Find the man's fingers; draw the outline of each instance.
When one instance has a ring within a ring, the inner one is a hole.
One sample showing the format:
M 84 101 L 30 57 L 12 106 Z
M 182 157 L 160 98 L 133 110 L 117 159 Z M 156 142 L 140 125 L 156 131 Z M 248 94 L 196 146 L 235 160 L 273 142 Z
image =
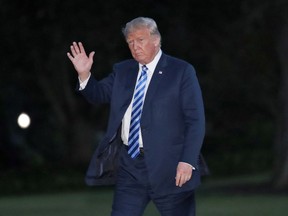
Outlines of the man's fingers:
M 181 187 L 183 187 L 181 186 L 185 183 L 185 179 L 181 176 L 180 178 L 179 185 L 177 186 Z
M 175 182 L 176 186 L 182 187 L 182 185 L 183 185 L 192 178 L 190 177 L 192 176 L 186 176 L 182 174 L 181 176 L 181 174 L 177 174 L 175 178 L 176 180 Z
M 76 53 L 77 54 L 80 54 L 81 53 L 79 48 L 78 45 L 80 42 L 78 44 L 75 42 L 73 42 L 72 47 L 74 49 L 71 49 L 73 55 L 74 55 L 75 58 Z M 75 53 L 75 56 L 73 52 L 72 50 L 74 50 Z
M 70 45 L 71 54 L 69 53 L 67 53 L 68 56 L 70 60 L 71 60 L 77 56 L 77 55 L 82 54 L 84 55 L 82 56 L 87 56 L 83 45 L 81 42 L 75 43 L 77 42 L 73 42 L 71 46 Z M 93 57 L 95 53 L 96 52 L 91 52 L 89 55 L 89 59 L 93 61 Z
M 80 42 L 78 42 L 78 45 L 80 53 L 84 53 L 86 56 L 86 54 L 83 44 Z
M 176 186 L 179 186 L 180 182 L 180 175 L 177 174 L 175 178 L 175 182 Z
M 68 51 L 67 55 L 70 60 L 73 61 L 73 57 Z
M 176 178 L 176 186 L 182 187 L 183 184 L 186 183 L 187 180 L 186 179 L 183 175 L 177 175 Z
M 77 54 L 75 50 L 74 44 L 74 42 L 70 47 L 71 52 L 74 58 Z

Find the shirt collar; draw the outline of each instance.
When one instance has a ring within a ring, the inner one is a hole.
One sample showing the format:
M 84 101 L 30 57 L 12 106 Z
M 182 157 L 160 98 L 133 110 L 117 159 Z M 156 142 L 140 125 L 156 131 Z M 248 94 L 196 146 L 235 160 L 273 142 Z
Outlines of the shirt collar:
M 162 54 L 162 50 L 160 48 L 159 50 L 155 57 L 154 58 L 150 63 L 146 64 L 146 68 L 147 67 L 149 71 L 154 72 L 155 69 Z M 142 68 L 143 65 L 139 63 L 139 67 Z

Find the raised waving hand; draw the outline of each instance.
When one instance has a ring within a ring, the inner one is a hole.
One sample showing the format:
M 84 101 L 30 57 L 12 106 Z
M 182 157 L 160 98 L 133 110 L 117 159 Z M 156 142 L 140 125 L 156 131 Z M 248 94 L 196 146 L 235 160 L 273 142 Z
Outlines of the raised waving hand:
M 68 57 L 71 61 L 73 63 L 74 67 L 78 74 L 80 79 L 83 81 L 85 80 L 89 77 L 91 68 L 93 63 L 93 57 L 95 53 L 94 51 L 89 54 L 89 56 L 87 56 L 87 55 L 84 48 L 82 43 L 81 42 L 75 43 L 77 42 L 73 42 L 71 46 L 70 45 L 71 55 L 68 51 L 67 55 Z

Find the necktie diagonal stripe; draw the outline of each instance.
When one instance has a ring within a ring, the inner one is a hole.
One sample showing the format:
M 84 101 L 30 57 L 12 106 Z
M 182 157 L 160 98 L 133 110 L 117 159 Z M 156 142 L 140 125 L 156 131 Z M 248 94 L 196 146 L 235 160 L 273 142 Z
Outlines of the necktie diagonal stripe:
M 132 109 L 130 125 L 128 141 L 128 154 L 132 157 L 130 158 L 135 158 L 139 155 L 140 151 L 139 143 L 140 123 L 141 116 L 144 99 L 144 93 L 146 85 L 147 79 L 147 72 L 148 68 L 144 65 L 143 64 L 140 77 L 137 82 L 136 87 L 134 93 L 133 101 L 132 105 Z

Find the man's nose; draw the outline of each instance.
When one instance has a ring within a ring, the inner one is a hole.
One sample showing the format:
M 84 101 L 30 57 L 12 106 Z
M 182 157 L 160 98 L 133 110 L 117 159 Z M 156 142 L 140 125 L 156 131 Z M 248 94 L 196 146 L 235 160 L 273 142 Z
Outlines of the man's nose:
M 137 50 L 139 47 L 139 43 L 135 41 L 133 44 L 133 50 Z

